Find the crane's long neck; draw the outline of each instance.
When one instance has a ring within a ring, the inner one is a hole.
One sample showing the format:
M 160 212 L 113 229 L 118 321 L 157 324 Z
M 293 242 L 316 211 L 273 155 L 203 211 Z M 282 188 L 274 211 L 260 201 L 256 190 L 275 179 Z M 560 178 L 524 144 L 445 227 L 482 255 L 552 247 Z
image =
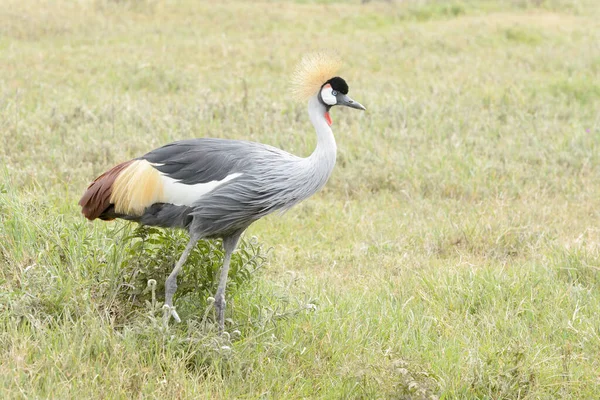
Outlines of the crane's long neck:
M 316 130 L 317 136 L 317 146 L 313 153 L 306 159 L 309 167 L 315 175 L 314 179 L 318 181 L 318 188 L 325 184 L 331 173 L 334 167 L 336 159 L 336 151 L 337 149 L 335 139 L 331 128 L 325 116 L 327 109 L 319 100 L 317 95 L 311 97 L 308 103 L 308 111 L 310 120 Z
M 317 135 L 317 146 L 311 155 L 305 158 L 296 157 L 283 152 L 282 163 L 276 164 L 280 168 L 274 168 L 270 162 L 266 164 L 267 170 L 261 174 L 261 179 L 265 180 L 265 174 L 272 179 L 267 181 L 274 187 L 273 196 L 268 200 L 272 203 L 266 210 L 265 214 L 277 209 L 285 210 L 316 193 L 327 181 L 333 170 L 336 159 L 336 145 L 333 133 L 325 116 L 326 108 L 315 95 L 308 101 L 308 113 Z M 260 187 L 262 193 L 264 185 L 263 181 L 255 180 L 259 183 L 263 183 Z

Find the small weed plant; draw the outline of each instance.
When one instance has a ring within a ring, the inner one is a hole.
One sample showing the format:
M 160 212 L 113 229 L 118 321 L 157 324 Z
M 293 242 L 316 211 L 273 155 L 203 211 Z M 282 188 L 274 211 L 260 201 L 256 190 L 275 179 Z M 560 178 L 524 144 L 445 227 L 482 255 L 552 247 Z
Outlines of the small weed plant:
M 164 281 L 171 272 L 189 240 L 187 233 L 177 230 L 166 230 L 149 227 L 139 226 L 125 240 L 130 243 L 124 250 L 126 254 L 122 261 L 122 268 L 125 285 L 119 295 L 136 305 L 141 306 L 152 300 L 153 304 L 157 299 L 152 297 L 154 292 L 160 302 L 164 299 Z M 190 254 L 178 279 L 178 287 L 174 298 L 179 309 L 196 313 L 201 309 L 205 309 L 216 291 L 224 254 L 220 240 L 201 240 Z M 257 271 L 263 267 L 266 261 L 266 252 L 255 237 L 248 239 L 242 239 L 237 249 L 232 256 L 227 287 L 228 296 L 234 294 L 236 290 L 251 279 Z M 155 282 L 151 286 L 147 282 Z

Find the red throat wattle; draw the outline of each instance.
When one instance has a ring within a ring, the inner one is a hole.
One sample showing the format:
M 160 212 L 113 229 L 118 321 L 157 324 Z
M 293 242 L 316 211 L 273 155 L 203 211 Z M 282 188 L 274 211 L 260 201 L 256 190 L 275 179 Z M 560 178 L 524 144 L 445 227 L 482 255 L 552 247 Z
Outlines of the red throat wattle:
M 330 127 L 332 124 L 332 120 L 330 115 L 329 112 L 326 112 L 324 115 L 327 122 Z

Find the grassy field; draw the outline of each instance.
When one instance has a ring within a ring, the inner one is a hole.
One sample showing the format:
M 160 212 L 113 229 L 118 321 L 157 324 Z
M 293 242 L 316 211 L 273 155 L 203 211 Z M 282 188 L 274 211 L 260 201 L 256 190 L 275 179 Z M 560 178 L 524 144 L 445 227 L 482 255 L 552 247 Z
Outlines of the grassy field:
M 1 398 L 198 398 L 591 399 L 600 397 L 600 36 L 600 7 L 596 0 L 562 0 L 339 2 L 146 0 L 5 0 L 0 10 L 0 379 Z M 304 52 L 335 49 L 346 62 L 341 74 L 350 84 L 350 95 L 368 108 L 366 113 L 335 109 L 332 114 L 338 145 L 338 164 L 325 190 L 282 216 L 274 215 L 254 224 L 247 233 L 269 250 L 265 266 L 231 295 L 227 316 L 230 337 L 217 337 L 213 325 L 204 323 L 204 306 L 191 304 L 182 324 L 163 329 L 158 312 L 132 303 L 123 295 L 132 227 L 123 222 L 86 222 L 76 204 L 89 180 L 113 165 L 177 139 L 205 136 L 255 140 L 308 156 L 317 142 L 303 105 L 291 100 L 289 76 Z

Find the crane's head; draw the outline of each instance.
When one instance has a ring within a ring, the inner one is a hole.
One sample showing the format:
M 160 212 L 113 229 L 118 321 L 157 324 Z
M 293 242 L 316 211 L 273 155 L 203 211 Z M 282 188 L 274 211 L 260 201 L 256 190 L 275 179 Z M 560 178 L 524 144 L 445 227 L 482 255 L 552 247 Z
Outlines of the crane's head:
M 320 100 L 328 109 L 337 105 L 341 105 L 361 110 L 367 110 L 364 106 L 350 98 L 347 94 L 348 94 L 349 87 L 343 78 L 336 76 L 326 81 L 321 87 L 318 94 Z
M 320 53 L 316 53 L 305 56 L 299 64 L 293 77 L 294 91 L 297 97 L 301 99 L 306 100 L 316 96 L 320 102 L 324 105 L 327 111 L 333 106 L 340 105 L 362 110 L 366 108 L 348 96 L 348 85 L 345 80 L 336 75 L 341 63 L 339 59 Z

